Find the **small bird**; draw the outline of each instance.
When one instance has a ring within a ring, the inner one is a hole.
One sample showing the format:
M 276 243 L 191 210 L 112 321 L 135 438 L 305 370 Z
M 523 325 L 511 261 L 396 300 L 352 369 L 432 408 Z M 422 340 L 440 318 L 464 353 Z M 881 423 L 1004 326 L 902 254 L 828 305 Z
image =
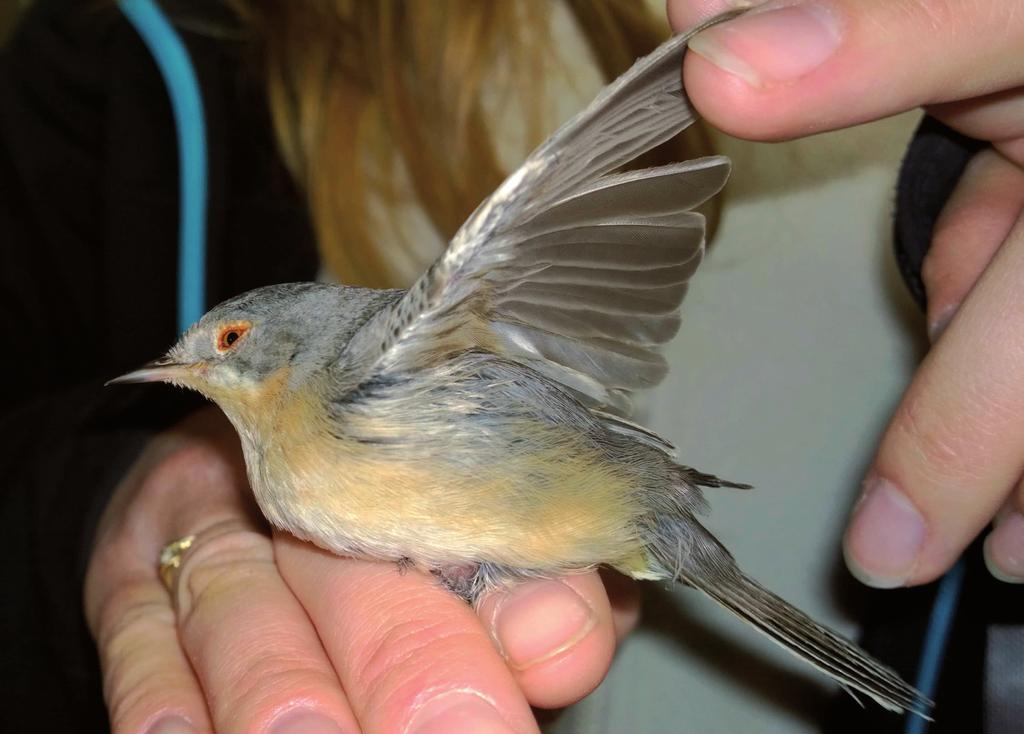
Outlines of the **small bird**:
M 632 392 L 659 384 L 668 369 L 658 349 L 678 331 L 680 304 L 704 251 L 704 219 L 692 210 L 720 190 L 729 174 L 729 160 L 717 156 L 627 173 L 613 171 L 681 131 L 695 119 L 680 79 L 687 39 L 722 17 L 668 41 L 637 63 L 535 151 L 466 221 L 443 254 L 409 290 L 377 290 L 313 283 L 274 285 L 245 293 L 212 309 L 162 358 L 112 383 L 163 381 L 198 391 L 219 404 L 239 434 L 255 499 L 270 524 L 340 555 L 395 561 L 434 573 L 445 586 L 472 604 L 485 592 L 526 578 L 553 577 L 605 565 L 635 579 L 679 581 L 696 588 L 850 690 L 862 691 L 887 709 L 921 711 L 931 704 L 894 672 L 745 576 L 724 546 L 696 519 L 708 509 L 701 487 L 748 488 L 678 464 L 671 443 L 630 419 Z

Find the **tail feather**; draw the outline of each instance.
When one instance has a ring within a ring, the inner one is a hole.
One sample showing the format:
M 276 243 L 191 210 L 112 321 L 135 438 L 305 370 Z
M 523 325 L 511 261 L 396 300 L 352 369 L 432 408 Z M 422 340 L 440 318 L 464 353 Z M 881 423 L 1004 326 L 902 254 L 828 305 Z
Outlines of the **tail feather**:
M 678 580 L 697 588 L 793 654 L 834 679 L 846 689 L 852 689 L 867 695 L 884 708 L 893 711 L 907 710 L 924 716 L 933 703 L 902 679 L 897 673 L 873 658 L 859 647 L 823 626 L 740 571 L 726 549 L 695 520 L 673 522 L 677 529 L 674 549 L 667 548 L 665 528 L 661 529 L 651 547 L 655 559 Z
M 688 467 L 684 467 L 684 477 L 689 483 L 704 487 L 715 488 L 729 488 L 745 490 L 753 489 L 752 485 L 744 483 L 740 483 L 724 480 L 714 475 L 698 471 Z
M 741 573 L 736 573 L 735 578 L 711 580 L 690 574 L 682 574 L 680 578 L 705 593 L 789 651 L 844 685 L 867 694 L 885 709 L 896 711 L 909 710 L 919 712 L 931 705 L 930 701 L 903 680 L 893 671 L 875 660 L 852 643 L 821 626 L 783 600 Z

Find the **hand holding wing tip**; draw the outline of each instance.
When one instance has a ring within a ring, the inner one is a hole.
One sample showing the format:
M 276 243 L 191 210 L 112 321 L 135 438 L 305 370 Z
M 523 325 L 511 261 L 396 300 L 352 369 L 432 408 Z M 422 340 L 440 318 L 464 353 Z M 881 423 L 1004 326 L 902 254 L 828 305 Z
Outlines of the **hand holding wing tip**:
M 627 72 L 543 145 L 467 220 L 443 255 L 409 291 L 378 291 L 313 284 L 273 286 L 242 295 L 211 310 L 168 354 L 169 366 L 148 367 L 138 379 L 164 379 L 198 390 L 219 404 L 240 433 L 256 500 L 271 523 L 339 554 L 388 559 L 410 558 L 446 578 L 451 569 L 475 568 L 471 583 L 452 584 L 470 599 L 504 583 L 607 563 L 633 578 L 678 578 L 700 589 L 813 666 L 893 710 L 916 710 L 929 703 L 886 668 L 743 575 L 723 547 L 695 518 L 705 505 L 700 486 L 740 486 L 674 464 L 668 443 L 628 419 L 631 392 L 658 384 L 668 368 L 658 350 L 678 329 L 678 309 L 704 248 L 703 218 L 692 210 L 724 186 L 729 167 L 726 158 L 713 157 L 625 174 L 609 173 L 685 128 L 694 118 L 679 77 L 688 34 L 670 40 Z

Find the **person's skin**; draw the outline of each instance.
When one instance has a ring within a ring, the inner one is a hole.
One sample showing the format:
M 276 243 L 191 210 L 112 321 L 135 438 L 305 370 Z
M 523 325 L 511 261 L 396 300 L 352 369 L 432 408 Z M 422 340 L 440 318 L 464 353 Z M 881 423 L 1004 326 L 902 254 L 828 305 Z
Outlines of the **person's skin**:
M 166 734 L 191 731 L 245 732 L 486 733 L 539 731 L 529 706 L 560 708 L 592 692 L 608 670 L 617 637 L 626 634 L 637 619 L 638 604 L 633 587 L 614 595 L 614 607 L 597 573 L 529 583 L 485 599 L 477 612 L 415 569 L 401 574 L 395 564 L 342 559 L 281 533 L 270 534 L 252 500 L 236 435 L 221 413 L 211 406 L 151 441 L 118 487 L 101 520 L 86 580 L 84 611 L 100 652 L 106 700 L 114 732 Z M 184 553 L 172 594 L 166 590 L 157 572 L 159 552 L 167 542 L 194 533 L 197 541 Z
M 995 523 L 985 542 L 987 566 L 997 578 L 1016 583 L 1024 581 L 1024 249 L 1024 1 L 1011 0 L 786 0 L 765 3 L 744 16 L 709 30 L 692 40 L 684 66 L 685 85 L 696 107 L 711 124 L 731 134 L 754 140 L 785 140 L 873 120 L 921 106 L 955 129 L 993 145 L 972 161 L 941 216 L 922 272 L 927 291 L 929 332 L 933 343 L 886 430 L 845 536 L 845 553 L 850 569 L 866 583 L 882 588 L 930 582 L 948 569 L 974 537 Z M 677 31 L 740 3 L 726 0 L 668 0 L 668 14 Z

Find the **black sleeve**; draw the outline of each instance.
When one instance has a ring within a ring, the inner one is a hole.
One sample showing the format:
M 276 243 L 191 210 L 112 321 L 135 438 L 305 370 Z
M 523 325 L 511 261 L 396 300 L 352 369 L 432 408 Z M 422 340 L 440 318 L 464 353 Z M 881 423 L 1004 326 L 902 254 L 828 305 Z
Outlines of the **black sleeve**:
M 96 656 L 81 613 L 82 580 L 95 526 L 111 489 L 148 439 L 202 403 L 190 394 L 154 386 L 102 387 L 103 381 L 162 354 L 176 338 L 177 162 L 173 120 L 163 83 L 144 45 L 111 3 L 82 3 L 75 0 L 36 0 L 0 59 L 0 338 L 4 365 L 0 382 L 0 521 L 4 530 L 0 556 L 2 659 L 0 731 L 105 731 L 107 726 Z M 250 75 L 235 73 L 243 50 L 197 35 L 186 36 L 207 105 L 211 169 L 207 298 L 212 303 L 257 285 L 286 280 L 310 280 L 317 262 L 305 210 L 275 153 L 268 117 Z
M 0 623 L 4 638 L 2 689 L 8 699 L 0 717 L 0 731 L 103 731 L 106 727 L 95 653 L 81 613 L 82 580 L 93 529 L 111 488 L 148 437 L 195 405 L 195 400 L 171 400 L 167 393 L 139 390 L 102 390 L 103 380 L 164 350 L 174 335 L 174 175 L 149 213 L 166 235 L 139 241 L 145 264 L 117 259 L 104 197 L 111 155 L 106 116 L 111 109 L 104 61 L 114 45 L 128 41 L 126 29 L 110 12 L 70 13 L 55 3 L 42 3 L 32 11 L 0 60 L 0 298 L 3 304 L 0 331 L 4 365 L 0 389 L 0 527 L 4 527 L 0 574 L 4 595 Z M 129 304 L 127 279 L 145 280 L 149 296 Z M 174 147 L 161 149 L 153 164 L 173 173 Z M 124 329 L 124 308 L 146 326 L 144 332 Z
M 903 160 L 896 192 L 896 214 L 894 224 L 894 249 L 897 263 L 907 288 L 921 308 L 925 308 L 926 296 L 921 274 L 923 260 L 929 249 L 936 221 L 971 158 L 987 144 L 958 133 L 937 120 L 926 116 L 919 126 Z

